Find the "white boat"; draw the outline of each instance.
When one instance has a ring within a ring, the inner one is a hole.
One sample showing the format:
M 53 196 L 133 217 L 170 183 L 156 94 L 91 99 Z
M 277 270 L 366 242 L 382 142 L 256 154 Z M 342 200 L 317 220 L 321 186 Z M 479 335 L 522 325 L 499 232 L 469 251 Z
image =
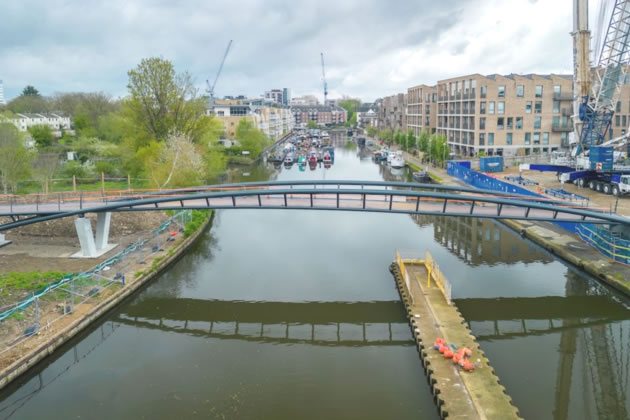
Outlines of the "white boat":
M 404 159 L 401 151 L 396 151 L 398 152 L 395 152 L 391 159 L 389 163 L 392 168 L 404 168 L 405 166 L 405 161 Z
M 293 164 L 294 162 L 294 154 L 292 153 L 288 153 L 285 158 L 284 161 L 285 164 Z

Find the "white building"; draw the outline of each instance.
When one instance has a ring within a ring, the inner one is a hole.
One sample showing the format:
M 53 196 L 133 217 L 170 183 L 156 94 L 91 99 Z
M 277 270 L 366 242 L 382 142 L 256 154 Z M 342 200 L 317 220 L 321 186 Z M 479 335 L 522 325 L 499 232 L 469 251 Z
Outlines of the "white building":
M 0 80 L 0 105 L 6 105 L 6 102 L 4 96 L 4 91 L 3 80 Z
M 19 131 L 26 131 L 31 127 L 39 125 L 47 125 L 54 131 L 67 130 L 71 130 L 71 118 L 60 113 L 52 113 L 32 114 L 28 114 L 17 114 L 12 120 L 13 124 L 17 127 Z
M 318 101 L 317 97 L 316 97 L 312 95 L 304 95 L 304 96 L 292 98 L 290 102 L 291 106 L 315 106 L 319 105 L 319 101 Z

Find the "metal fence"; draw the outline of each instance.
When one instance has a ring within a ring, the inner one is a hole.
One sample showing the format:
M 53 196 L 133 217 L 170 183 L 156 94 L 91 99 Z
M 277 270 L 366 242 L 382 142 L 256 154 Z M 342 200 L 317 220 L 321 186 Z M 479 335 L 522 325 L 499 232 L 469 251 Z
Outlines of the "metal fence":
M 580 237 L 583 240 L 596 249 L 605 256 L 612 259 L 617 262 L 630 265 L 630 241 L 614 236 L 611 232 L 604 227 L 588 224 L 579 224 L 576 227 L 576 232 Z
M 452 288 L 451 284 L 444 275 L 432 256 L 428 251 L 424 252 L 417 250 L 405 249 L 396 251 L 396 261 L 400 268 L 413 302 L 413 293 L 411 293 L 413 286 L 405 264 L 423 264 L 427 270 L 427 287 L 430 287 L 433 282 L 440 290 L 444 296 L 447 303 L 451 304 Z
M 65 320 L 69 314 L 76 313 L 82 314 L 89 312 L 90 307 L 96 304 L 101 296 L 105 298 L 121 287 L 125 287 L 126 277 L 147 269 L 152 256 L 164 251 L 164 245 L 174 239 L 176 235 L 184 231 L 186 223 L 192 219 L 191 210 L 183 210 L 168 219 L 157 228 L 109 259 L 82 273 L 67 275 L 48 284 L 43 288 L 16 302 L 0 305 L 0 355 L 10 350 L 30 337 L 46 332 L 59 322 Z

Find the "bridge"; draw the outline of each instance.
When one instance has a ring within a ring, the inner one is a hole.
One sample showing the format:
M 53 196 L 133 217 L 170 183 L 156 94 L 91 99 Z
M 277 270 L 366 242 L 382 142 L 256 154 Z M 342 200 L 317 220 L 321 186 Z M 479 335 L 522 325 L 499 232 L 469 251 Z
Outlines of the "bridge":
M 111 212 L 195 209 L 268 209 L 327 210 L 406 214 L 440 215 L 479 218 L 532 220 L 536 221 L 630 225 L 630 219 L 593 208 L 579 207 L 562 201 L 545 199 L 538 197 L 496 192 L 465 187 L 397 182 L 334 180 L 280 181 L 231 184 L 159 191 L 151 190 L 137 190 L 94 193 L 61 193 L 44 195 L 14 196 L 0 197 L 0 215 L 11 219 L 0 225 L 0 232 L 26 225 L 66 217 L 79 217 L 75 222 L 84 255 L 95 256 L 98 252 L 106 249 Z M 89 220 L 82 218 L 87 213 L 99 214 L 95 242 Z

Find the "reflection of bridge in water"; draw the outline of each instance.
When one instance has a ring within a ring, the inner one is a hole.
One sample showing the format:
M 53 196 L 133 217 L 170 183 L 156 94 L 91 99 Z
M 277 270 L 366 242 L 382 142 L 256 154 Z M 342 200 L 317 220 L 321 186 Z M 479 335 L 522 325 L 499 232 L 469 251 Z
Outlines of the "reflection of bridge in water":
M 299 343 L 328 346 L 382 346 L 413 345 L 403 307 L 398 301 L 359 302 L 354 303 L 340 302 L 256 302 L 207 300 L 151 297 L 126 306 L 115 318 L 116 322 L 141 328 L 152 329 L 220 339 L 234 339 L 252 342 L 290 344 Z

